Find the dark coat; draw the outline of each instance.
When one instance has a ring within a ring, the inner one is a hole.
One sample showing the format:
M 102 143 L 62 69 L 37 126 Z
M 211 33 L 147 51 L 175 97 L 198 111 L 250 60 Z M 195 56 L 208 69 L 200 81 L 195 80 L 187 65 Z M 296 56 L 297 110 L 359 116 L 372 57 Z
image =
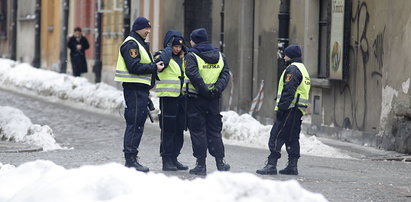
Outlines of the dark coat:
M 85 50 L 89 49 L 89 44 L 87 39 L 83 36 L 82 35 L 78 41 L 75 36 L 71 36 L 73 37 L 70 37 L 68 43 L 68 47 L 70 50 L 71 61 L 73 70 L 73 75 L 76 76 L 80 76 L 81 73 L 86 73 L 87 71 L 87 62 L 85 56 Z M 80 45 L 83 47 L 79 50 L 77 50 L 76 46 Z
M 203 59 L 206 63 L 213 64 L 217 63 L 219 59 L 220 53 L 218 49 L 214 48 L 209 44 L 204 42 L 196 45 L 196 46 L 190 49 L 191 52 L 187 54 L 185 58 L 186 64 L 186 74 L 192 84 L 196 89 L 201 96 L 206 98 L 210 96 L 209 90 L 205 84 L 204 81 L 199 72 L 197 61 L 195 56 L 192 52 L 196 53 L 199 57 Z M 216 94 L 220 95 L 227 86 L 230 78 L 229 69 L 225 56 L 222 54 L 223 59 L 224 63 L 224 66 L 215 84 Z

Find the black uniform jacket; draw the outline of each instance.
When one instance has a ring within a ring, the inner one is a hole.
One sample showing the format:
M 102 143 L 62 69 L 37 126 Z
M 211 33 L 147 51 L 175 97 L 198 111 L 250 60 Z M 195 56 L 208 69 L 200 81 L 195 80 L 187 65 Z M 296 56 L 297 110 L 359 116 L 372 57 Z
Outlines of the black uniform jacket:
M 120 47 L 120 52 L 125 61 L 126 67 L 129 73 L 134 74 L 152 74 L 151 84 L 150 88 L 154 87 L 157 69 L 155 62 L 149 63 L 148 64 L 140 63 L 141 57 L 139 53 L 139 47 L 137 43 L 133 40 L 129 40 Z M 128 35 L 134 38 L 145 48 L 151 59 L 151 55 L 149 46 L 140 35 L 133 31 Z M 147 85 L 137 83 L 123 82 L 123 87 L 127 88 L 131 88 L 140 87 L 147 88 Z M 134 50 L 132 50 L 136 48 L 137 56 L 133 56 Z
M 284 112 L 288 110 L 288 108 L 293 100 L 294 99 L 295 91 L 302 81 L 302 74 L 298 68 L 298 67 L 294 65 L 291 65 L 286 68 L 283 79 L 284 85 L 281 95 L 281 99 L 279 100 L 278 107 L 280 112 Z M 301 64 L 301 58 L 293 58 L 290 62 L 290 63 L 295 62 L 300 62 Z
M 195 56 L 193 52 L 195 53 L 207 63 L 214 64 L 218 62 L 220 55 L 219 49 L 213 48 L 209 43 L 199 43 L 194 47 L 189 50 L 192 51 L 188 53 L 185 58 L 186 66 L 186 74 L 192 84 L 198 92 L 200 96 L 207 98 L 209 94 L 208 89 L 204 82 L 204 81 L 199 72 L 197 61 Z M 221 94 L 223 90 L 227 87 L 230 77 L 228 64 L 227 63 L 224 54 L 222 54 L 223 59 L 224 63 L 224 66 L 221 72 L 215 85 L 216 93 Z

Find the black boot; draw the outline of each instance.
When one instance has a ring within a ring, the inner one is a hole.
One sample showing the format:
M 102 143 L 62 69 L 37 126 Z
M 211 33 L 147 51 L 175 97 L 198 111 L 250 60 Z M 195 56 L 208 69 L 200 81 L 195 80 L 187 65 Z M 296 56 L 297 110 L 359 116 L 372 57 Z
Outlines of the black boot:
M 216 162 L 217 170 L 220 171 L 229 171 L 230 169 L 230 165 L 226 163 L 225 162 L 223 158 L 216 158 Z
M 138 171 L 144 172 L 148 172 L 149 170 L 150 169 L 146 167 L 141 165 L 137 160 L 137 158 L 136 154 L 131 154 L 125 153 L 125 157 L 126 163 L 125 161 L 125 166 L 130 168 L 134 168 Z
M 277 163 L 277 159 L 271 158 L 269 158 L 264 168 L 257 170 L 256 171 L 257 174 L 264 175 L 277 175 L 277 171 L 276 167 Z
M 282 170 L 279 171 L 280 174 L 289 175 L 298 175 L 298 171 L 297 166 L 298 159 L 294 158 L 293 159 L 289 159 L 288 162 L 288 163 L 287 167 Z
M 174 164 L 177 168 L 177 170 L 187 170 L 188 168 L 188 166 L 186 166 L 180 163 L 177 159 L 177 157 L 172 157 L 172 160 Z
M 191 174 L 205 176 L 206 174 L 206 168 L 205 159 L 197 159 L 197 163 L 195 168 L 192 169 L 188 172 Z
M 176 171 L 177 169 L 177 168 L 174 164 L 171 158 L 172 157 L 163 156 L 162 159 L 162 170 L 165 171 Z

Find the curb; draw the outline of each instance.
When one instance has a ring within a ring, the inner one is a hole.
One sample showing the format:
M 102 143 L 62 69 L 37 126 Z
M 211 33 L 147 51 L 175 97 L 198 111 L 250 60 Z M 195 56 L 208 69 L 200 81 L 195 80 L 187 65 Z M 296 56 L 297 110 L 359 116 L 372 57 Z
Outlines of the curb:
M 30 152 L 36 152 L 44 150 L 41 147 L 25 144 L 12 142 L 6 141 L 0 141 L 0 153 L 11 153 Z

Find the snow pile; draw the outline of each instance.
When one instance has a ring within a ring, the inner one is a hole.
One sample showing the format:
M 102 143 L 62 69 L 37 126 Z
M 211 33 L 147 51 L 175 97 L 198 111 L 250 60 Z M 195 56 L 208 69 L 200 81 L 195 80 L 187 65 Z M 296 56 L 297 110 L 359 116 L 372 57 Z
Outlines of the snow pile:
M 48 125 L 40 126 L 42 125 L 33 124 L 29 118 L 25 116 L 23 112 L 18 109 L 10 107 L 4 106 L 0 106 L 0 139 L 2 140 L 18 142 L 25 143 L 42 147 L 45 151 L 57 149 L 63 149 L 60 145 L 56 143 L 52 130 Z
M 111 202 L 138 201 L 160 201 L 199 202 L 220 201 L 229 202 L 268 201 L 315 201 L 319 202 L 327 201 L 322 195 L 310 192 L 302 188 L 296 180 L 282 181 L 263 180 L 254 175 L 245 173 L 224 173 L 216 172 L 209 175 L 204 179 L 200 178 L 190 181 L 180 179 L 176 177 L 168 177 L 163 174 L 149 173 L 142 173 L 115 163 L 97 166 L 86 166 L 68 170 L 49 161 L 38 160 L 26 163 L 14 169 L 0 170 L 0 201 L 19 202 L 25 201 L 36 202 L 64 202 L 79 201 L 96 202 L 100 201 Z
M 3 172 L 4 172 L 8 170 L 14 169 L 15 167 L 15 166 L 8 164 L 3 165 L 0 161 L 0 173 Z
M 220 112 L 223 116 L 222 120 L 223 122 L 223 126 L 222 133 L 226 143 L 232 144 L 236 144 L 244 146 L 250 146 L 258 148 L 265 148 L 267 147 L 271 126 L 265 126 L 261 124 L 258 121 L 248 114 L 244 114 L 240 115 L 233 111 Z
M 65 74 L 60 74 L 56 72 L 34 68 L 30 65 L 26 63 L 21 63 L 6 59 L 0 59 L 0 85 L 6 87 L 21 91 L 22 90 L 30 91 L 42 96 L 46 96 L 55 97 L 63 100 L 67 100 L 81 103 L 98 108 L 113 111 L 122 108 L 123 95 L 122 92 L 104 83 L 93 84 L 87 81 L 87 79 L 82 77 L 75 77 Z
M 263 125 L 248 114 L 239 115 L 233 111 L 227 111 L 221 113 L 223 116 L 223 128 L 222 133 L 226 143 L 230 144 L 234 144 L 243 146 L 261 148 L 268 148 L 268 142 L 272 125 Z M 301 154 L 316 156 L 336 158 L 351 158 L 350 156 L 346 155 L 331 147 L 322 143 L 314 136 L 310 136 L 300 133 L 300 150 Z M 285 147 L 282 148 L 285 150 Z

